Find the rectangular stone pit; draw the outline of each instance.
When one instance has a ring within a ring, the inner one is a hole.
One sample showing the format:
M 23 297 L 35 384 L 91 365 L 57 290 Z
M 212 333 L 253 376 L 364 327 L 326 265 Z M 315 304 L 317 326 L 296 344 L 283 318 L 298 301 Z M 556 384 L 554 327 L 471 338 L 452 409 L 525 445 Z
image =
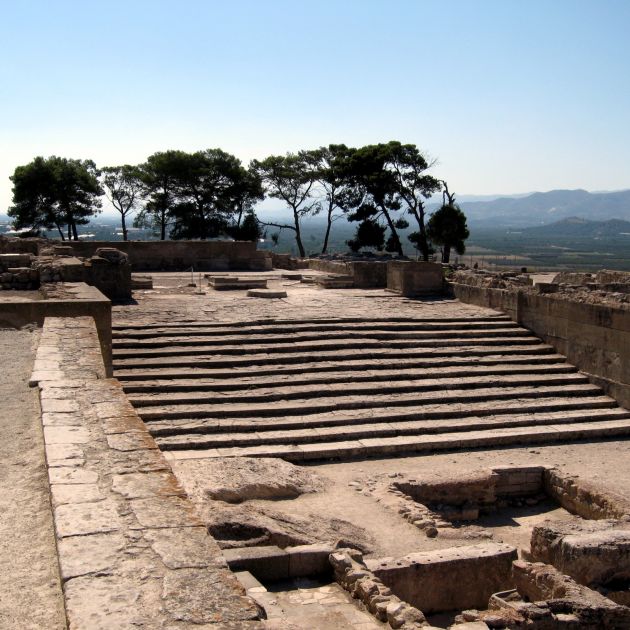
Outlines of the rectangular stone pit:
M 477 545 L 455 547 L 429 552 L 413 553 L 398 559 L 369 559 L 365 561 L 368 569 L 401 599 L 427 614 L 471 608 L 485 608 L 491 595 L 496 592 L 511 587 L 513 583 L 511 575 L 512 562 L 517 559 L 517 550 L 509 545 L 494 543 L 484 543 Z

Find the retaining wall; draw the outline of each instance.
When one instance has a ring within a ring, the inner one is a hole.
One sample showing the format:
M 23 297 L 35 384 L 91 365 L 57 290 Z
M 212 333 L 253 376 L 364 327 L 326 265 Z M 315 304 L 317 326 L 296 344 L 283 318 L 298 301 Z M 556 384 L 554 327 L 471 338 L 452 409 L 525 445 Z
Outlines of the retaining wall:
M 215 540 L 209 535 L 161 452 L 116 380 L 106 378 L 93 318 L 46 318 L 36 360 L 47 363 L 50 369 L 32 376 L 39 385 L 48 476 L 51 489 L 54 526 L 66 611 L 70 630 L 103 630 L 111 628 L 224 628 L 263 629 L 259 621 L 264 614 L 231 573 Z
M 28 324 L 34 324 L 41 327 L 47 317 L 76 317 L 89 316 L 94 319 L 107 376 L 112 376 L 111 307 L 111 301 L 96 288 L 84 283 L 63 283 L 63 294 L 57 297 L 51 296 L 46 299 L 33 300 L 28 298 L 13 298 L 9 301 L 0 301 L 0 327 L 20 328 Z
M 630 309 L 619 307 L 578 302 L 549 295 L 538 295 L 530 292 L 476 287 L 452 282 L 451 287 L 454 295 L 461 301 L 495 309 L 505 313 L 514 321 L 527 328 L 553 347 L 588 376 L 592 382 L 601 387 L 624 407 L 630 409 Z
M 271 270 L 271 258 L 266 252 L 257 251 L 255 242 L 245 241 L 87 241 L 64 241 L 63 246 L 71 247 L 74 255 L 88 258 L 94 255 L 97 249 L 105 247 L 113 247 L 127 254 L 134 271 L 183 270 L 192 266 L 197 270 L 203 271 L 246 270 Z

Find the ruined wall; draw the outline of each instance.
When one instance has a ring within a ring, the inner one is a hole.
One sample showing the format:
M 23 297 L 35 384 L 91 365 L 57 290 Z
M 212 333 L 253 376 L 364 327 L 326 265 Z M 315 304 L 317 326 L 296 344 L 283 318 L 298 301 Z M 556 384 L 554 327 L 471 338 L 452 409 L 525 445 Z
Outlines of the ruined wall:
M 92 241 L 65 241 L 64 245 L 72 248 L 74 255 L 88 258 L 95 255 L 97 249 L 105 247 L 113 247 L 127 254 L 134 271 L 183 270 L 192 266 L 199 271 L 226 270 L 271 270 L 271 259 L 267 253 L 257 251 L 255 242 L 243 241 L 126 241 L 114 242 Z
M 502 311 L 554 347 L 558 352 L 567 356 L 568 360 L 588 375 L 592 382 L 600 386 L 623 406 L 630 409 L 630 310 L 621 305 L 597 304 L 574 301 L 563 296 L 538 294 L 528 291 L 476 287 L 458 283 L 451 283 L 453 294 L 461 301 Z
M 35 324 L 41 327 L 47 317 L 64 317 L 68 318 L 88 316 L 94 319 L 98 334 L 103 358 L 108 376 L 112 374 L 111 312 L 111 302 L 94 287 L 81 283 L 66 283 L 62 285 L 48 285 L 50 291 L 57 291 L 44 296 L 42 300 L 32 300 L 27 298 L 10 300 L 6 302 L 0 301 L 0 327 L 20 328 L 28 324 Z
M 387 265 L 387 290 L 409 297 L 421 295 L 441 293 L 443 289 L 443 279 L 442 266 L 436 263 L 428 262 L 404 261 L 389 261 Z

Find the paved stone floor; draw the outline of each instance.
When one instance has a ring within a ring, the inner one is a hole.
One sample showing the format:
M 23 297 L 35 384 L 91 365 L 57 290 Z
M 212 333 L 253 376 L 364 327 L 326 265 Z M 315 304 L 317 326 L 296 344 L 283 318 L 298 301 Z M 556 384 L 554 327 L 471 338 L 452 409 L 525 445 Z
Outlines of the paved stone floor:
M 285 630 L 292 627 L 311 630 L 335 630 L 343 628 L 351 628 L 355 630 L 372 630 L 390 628 L 387 624 L 379 622 L 336 583 L 324 584 L 304 578 L 270 585 L 266 592 L 252 593 L 248 590 L 264 607 L 267 612 L 271 627 Z
M 64 607 L 60 584 L 47 477 L 37 389 L 29 388 L 28 383 L 34 359 L 38 333 L 27 330 L 0 330 L 0 398 L 2 405 L 0 416 L 0 629 L 60 630 L 66 627 Z

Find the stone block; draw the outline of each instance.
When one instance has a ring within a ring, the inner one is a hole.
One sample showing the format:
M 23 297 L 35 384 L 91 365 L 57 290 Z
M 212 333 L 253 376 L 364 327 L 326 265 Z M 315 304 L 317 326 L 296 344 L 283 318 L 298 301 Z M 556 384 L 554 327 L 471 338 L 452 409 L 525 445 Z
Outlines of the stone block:
M 258 547 L 248 547 L 228 549 L 223 550 L 223 554 L 229 566 L 232 571 L 248 571 L 261 581 L 274 581 L 286 579 L 290 576 L 289 569 L 289 554 L 285 551 L 275 546 L 262 546 Z
M 426 613 L 466 608 L 486 608 L 490 595 L 512 585 L 511 568 L 512 563 L 517 557 L 517 550 L 509 545 L 494 543 L 483 543 L 476 545 L 443 549 L 435 551 L 410 554 L 398 559 L 370 559 L 366 561 L 369 570 L 396 594 L 401 599 Z
M 332 570 L 328 557 L 334 551 L 331 546 L 324 544 L 314 544 L 312 545 L 304 545 L 291 547 L 287 547 L 285 550 L 289 557 L 289 577 L 304 577 L 324 575 L 330 573 Z
M 433 294 L 441 294 L 443 290 L 443 279 L 442 266 L 438 263 L 406 261 L 389 261 L 387 265 L 387 290 L 409 297 Z

